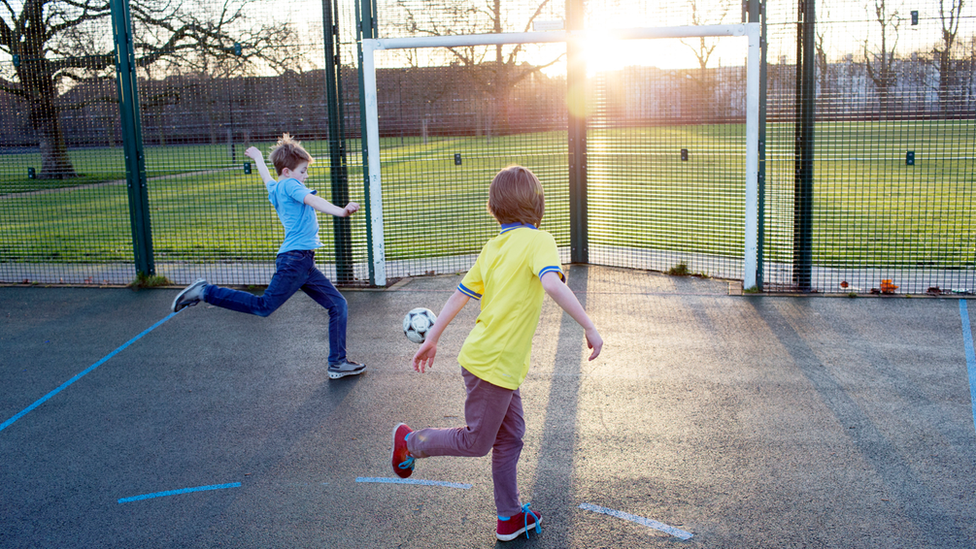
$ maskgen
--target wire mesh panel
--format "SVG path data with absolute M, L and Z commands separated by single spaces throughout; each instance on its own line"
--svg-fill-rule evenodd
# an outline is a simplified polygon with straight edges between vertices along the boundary
M 324 14 L 347 28 L 345 40 L 339 38 L 344 81 L 352 83 L 342 115 L 358 114 L 352 4 L 342 9 L 327 0 L 281 5 L 263 0 L 178 4 L 145 0 L 132 0 L 130 6 L 138 104 L 121 100 L 114 78 L 116 61 L 111 16 L 116 7 L 85 1 L 77 3 L 40 2 L 49 33 L 2 39 L 0 46 L 0 148 L 1 196 L 0 281 L 129 284 L 135 277 L 129 189 L 140 185 L 138 175 L 130 172 L 127 186 L 126 159 L 120 144 L 137 139 L 149 197 L 149 254 L 159 274 L 178 284 L 203 275 L 214 282 L 243 284 L 266 283 L 274 269 L 273 259 L 283 234 L 256 169 L 242 153 L 251 144 L 266 150 L 285 131 L 300 139 L 318 161 L 312 167 L 309 185 L 327 199 L 337 190 L 330 171 L 329 133 L 327 111 L 325 33 Z M 353 217 L 344 238 L 351 263 L 365 265 L 365 224 Z M 334 221 L 322 216 L 320 262 L 334 262 Z M 355 158 L 349 158 L 351 173 L 340 183 L 349 199 L 361 201 L 363 194 Z M 126 134 L 119 117 L 120 103 L 140 114 L 137 134 Z M 11 29 L 31 28 L 17 23 L 16 3 L 3 20 Z M 360 267 L 345 282 L 365 275 Z M 358 119 L 347 124 L 358 130 Z
M 547 0 L 516 0 L 477 2 L 466 0 L 377 0 L 378 38 L 398 38 L 428 36 L 463 35 L 502 33 L 515 33 L 541 30 L 538 25 L 564 20 L 566 16 L 566 2 Z
M 573 233 L 569 144 L 572 115 L 586 116 L 589 261 L 603 264 L 741 278 L 744 58 L 740 40 L 724 38 L 613 42 L 613 29 L 739 23 L 743 4 L 726 0 L 662 3 L 643 0 L 473 2 L 466 0 L 299 1 L 243 0 L 185 3 L 131 0 L 133 63 L 139 105 L 120 97 L 110 6 L 84 1 L 13 3 L 0 17 L 13 32 L 0 34 L 0 282 L 129 283 L 137 274 L 132 258 L 148 253 L 156 271 L 178 285 L 202 276 L 221 284 L 264 284 L 269 278 L 282 231 L 245 147 L 267 149 L 286 131 L 302 141 L 316 159 L 308 185 L 333 202 L 363 202 L 364 212 L 341 222 L 321 216 L 320 267 L 347 284 L 369 279 L 372 255 L 360 131 L 359 76 L 356 72 L 357 15 L 365 15 L 379 38 L 510 33 L 565 28 L 570 5 L 586 9 L 581 25 L 593 39 L 585 47 L 587 112 L 570 113 L 565 46 L 505 45 L 385 52 L 377 59 L 387 247 L 390 277 L 464 270 L 495 227 L 484 208 L 486 186 L 497 169 L 517 161 L 539 174 L 547 191 L 546 227 L 566 253 Z M 973 165 L 976 154 L 976 7 L 963 2 L 818 0 L 803 17 L 796 2 L 766 4 L 767 52 L 761 248 L 763 290 L 863 293 L 970 293 L 976 288 Z M 123 150 L 138 140 L 148 211 L 133 214 L 142 182 Z M 41 6 L 43 25 L 17 25 L 25 5 Z M 135 130 L 121 113 L 134 106 L 139 117 Z M 149 229 L 134 229 L 141 214 Z
M 744 58 L 736 59 L 738 66 L 717 66 L 730 61 L 728 57 L 713 68 L 688 69 L 633 65 L 611 71 L 596 67 L 590 81 L 591 109 L 587 142 L 590 263 L 708 276 L 741 279 L 743 271 L 745 202 L 745 168 L 746 74 Z M 660 54 L 698 47 L 701 39 L 620 42 L 619 50 L 665 66 L 674 57 Z M 716 43 L 741 39 L 706 38 Z M 724 51 L 736 51 L 734 44 Z
M 485 67 L 450 62 L 458 57 L 444 47 L 420 50 L 378 52 L 376 80 L 382 166 L 384 228 L 387 277 L 395 279 L 405 276 L 462 272 L 470 268 L 484 243 L 498 233 L 499 227 L 486 209 L 489 183 L 498 171 L 512 163 L 528 167 L 541 179 L 546 195 L 546 212 L 541 227 L 553 234 L 566 257 L 569 244 L 565 80 L 559 71 L 564 45 L 518 47 L 540 61 L 519 64 L 515 45 L 501 48 L 501 61 Z M 484 45 L 459 53 L 473 56 L 486 54 Z M 545 65 L 553 74 L 540 69 Z
M 140 85 L 143 137 L 146 146 L 154 245 L 158 272 L 174 282 L 184 283 L 202 276 L 215 283 L 265 284 L 274 270 L 274 258 L 284 235 L 254 161 L 243 154 L 249 145 L 260 149 L 273 176 L 277 175 L 267 153 L 284 132 L 299 140 L 314 158 L 306 185 L 332 201 L 327 96 L 323 16 L 328 6 L 319 1 L 286 3 L 253 0 L 235 3 L 200 3 L 173 8 L 168 17 L 188 24 L 202 11 L 220 31 L 219 39 L 197 44 L 186 53 L 176 53 L 142 69 Z M 325 214 L 320 216 L 320 238 L 324 245 L 317 251 L 317 260 L 329 276 L 336 276 L 333 221 Z M 154 30 L 153 21 L 136 21 L 136 35 L 150 35 Z M 342 221 L 351 224 L 359 242 L 364 242 L 362 217 Z M 147 39 L 137 55 L 152 56 L 157 45 Z M 362 202 L 362 186 L 354 180 L 350 200 Z M 355 82 L 353 74 L 345 70 L 345 79 Z M 362 268 L 353 277 L 365 277 Z M 361 252 L 359 262 L 366 262 Z
M 23 283 L 108 284 L 129 283 L 134 277 L 123 155 L 119 147 L 120 136 L 112 58 L 111 23 L 107 18 L 66 5 L 47 9 L 44 25 L 66 29 L 58 33 L 45 34 L 47 27 L 11 25 L 0 42 L 0 281 Z M 14 3 L 4 17 L 4 23 L 11 23 L 12 14 L 23 18 L 24 4 Z
M 768 81 L 769 93 L 764 267 L 767 290 L 797 290 L 852 293 L 970 293 L 976 285 L 976 242 L 973 212 L 973 154 L 976 137 L 972 37 L 976 29 L 973 8 L 963 3 L 927 2 L 920 4 L 875 0 L 869 2 L 817 1 L 814 37 L 809 52 L 816 72 L 805 93 L 798 65 L 798 5 L 787 3 L 770 7 Z M 804 104 L 814 107 L 812 197 L 797 193 L 799 114 Z M 812 217 L 807 236 L 797 230 L 804 200 L 809 200 Z

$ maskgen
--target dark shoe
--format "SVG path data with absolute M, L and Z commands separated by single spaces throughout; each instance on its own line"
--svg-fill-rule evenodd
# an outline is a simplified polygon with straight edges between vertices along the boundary
M 412 431 L 406 424 L 400 423 L 393 429 L 393 442 L 391 452 L 391 463 L 394 473 L 401 478 L 407 478 L 413 473 L 415 458 L 408 453 L 406 440 L 408 436 Z
M 366 365 L 344 359 L 337 363 L 329 365 L 328 372 L 330 379 L 337 379 L 351 375 L 359 375 L 365 371 L 365 366 Z
M 541 533 L 541 514 L 534 512 L 529 509 L 530 504 L 526 503 L 522 508 L 522 511 L 516 515 L 504 520 L 499 516 L 496 534 L 497 539 L 504 541 L 510 541 L 524 533 L 527 539 L 530 537 L 528 531 L 534 527 L 536 533 Z
M 178 312 L 186 307 L 195 305 L 203 300 L 203 293 L 207 285 L 207 281 L 203 279 L 199 279 L 187 287 L 177 295 L 172 304 L 171 308 L 173 312 Z

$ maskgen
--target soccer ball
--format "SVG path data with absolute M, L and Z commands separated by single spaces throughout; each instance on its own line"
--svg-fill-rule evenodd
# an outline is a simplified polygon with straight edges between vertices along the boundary
M 429 309 L 421 307 L 413 309 L 406 314 L 403 321 L 403 329 L 404 333 L 409 340 L 415 343 L 421 344 L 425 341 L 426 335 L 435 322 L 436 318 L 435 314 Z

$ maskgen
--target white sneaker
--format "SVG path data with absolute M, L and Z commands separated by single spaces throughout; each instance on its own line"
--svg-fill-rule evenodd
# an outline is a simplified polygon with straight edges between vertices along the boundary
M 340 362 L 335 364 L 330 364 L 328 368 L 328 372 L 330 379 L 337 379 L 351 375 L 359 375 L 365 371 L 365 365 L 344 359 Z
M 203 299 L 204 290 L 208 282 L 204 279 L 198 279 L 178 294 L 174 300 L 171 307 L 173 312 L 177 312 L 186 307 L 195 305 Z

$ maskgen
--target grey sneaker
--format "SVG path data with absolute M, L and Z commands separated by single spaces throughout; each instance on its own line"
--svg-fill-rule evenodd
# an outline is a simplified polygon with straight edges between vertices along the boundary
M 171 308 L 173 312 L 177 312 L 186 307 L 195 305 L 203 299 L 203 293 L 208 281 L 204 279 L 198 279 L 178 294 L 174 300 Z
M 360 364 L 356 362 L 345 359 L 337 363 L 329 365 L 328 372 L 330 379 L 337 379 L 351 375 L 359 375 L 365 371 L 365 364 Z

